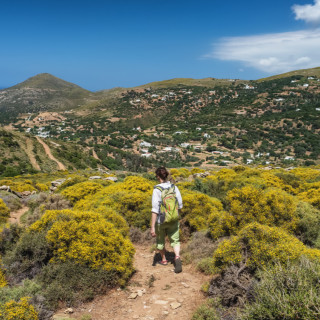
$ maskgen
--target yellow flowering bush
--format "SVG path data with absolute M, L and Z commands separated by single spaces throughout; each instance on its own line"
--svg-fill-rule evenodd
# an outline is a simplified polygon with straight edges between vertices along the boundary
M 233 231 L 236 232 L 247 224 L 255 221 L 262 224 L 279 226 L 289 231 L 293 231 L 296 227 L 298 220 L 296 212 L 297 206 L 297 201 L 294 196 L 291 195 L 280 189 L 271 188 L 264 190 L 249 185 L 239 189 L 233 189 L 227 193 L 226 201 L 229 213 L 234 219 L 231 218 L 226 215 L 220 219 L 224 220 L 225 219 L 233 221 Z M 217 220 L 212 219 L 211 228 L 220 227 L 212 222 Z M 227 235 L 228 231 L 224 234 Z
M 191 171 L 192 176 L 193 174 L 202 173 L 206 171 L 204 169 L 196 168 L 192 168 Z
M 180 177 L 186 178 L 190 176 L 190 174 L 191 174 L 189 170 L 185 168 L 181 168 L 179 169 L 171 169 L 170 172 L 171 176 L 175 179 L 175 178 Z
M 228 240 L 222 241 L 213 255 L 213 265 L 216 271 L 221 270 L 231 264 L 237 264 L 244 261 L 248 267 L 252 268 L 261 267 L 273 261 L 279 261 L 283 263 L 289 260 L 294 260 L 304 255 L 310 258 L 320 260 L 320 250 L 316 249 L 311 249 L 307 247 L 295 237 L 289 234 L 284 230 L 280 228 L 267 226 L 254 222 L 244 227 L 237 235 L 232 237 Z
M 320 177 L 320 171 L 319 169 L 305 168 L 296 168 L 292 170 L 289 172 L 300 178 L 304 181 L 308 182 L 309 181 L 314 181 L 319 179 Z
M 5 287 L 7 284 L 7 282 L 4 274 L 2 270 L 1 269 L 1 258 L 0 261 L 0 288 Z
M 9 217 L 10 211 L 9 209 L 2 199 L 0 197 L 0 223 L 3 222 L 5 222 L 8 217 Z
M 112 223 L 108 222 L 100 213 L 94 212 L 86 212 L 67 210 L 48 210 L 39 221 L 35 222 L 30 228 L 30 232 L 40 232 L 47 229 L 46 239 L 53 249 L 53 257 L 51 262 L 57 262 L 74 261 L 75 263 L 88 266 L 92 268 L 98 268 L 119 274 L 125 279 L 129 277 L 133 270 L 132 264 L 132 260 L 134 253 L 134 248 L 129 239 L 124 237 L 115 227 Z
M 48 191 L 49 189 L 48 185 L 41 183 L 36 183 L 35 187 L 38 191 L 43 192 Z
M 109 208 L 113 209 L 125 218 L 129 225 L 132 225 L 144 229 L 150 225 L 151 209 L 151 204 L 152 186 L 146 179 L 138 177 L 129 177 L 122 183 L 116 183 L 104 188 L 95 194 L 77 202 L 74 208 L 78 210 L 87 211 L 100 211 Z
M 125 178 L 123 184 L 122 182 L 121 187 L 125 190 L 134 191 L 149 192 L 153 190 L 153 186 L 150 182 L 150 181 L 142 177 L 138 176 L 129 176 Z
M 36 191 L 36 189 L 33 185 L 32 180 L 14 181 L 6 179 L 0 181 L 0 185 L 5 185 L 10 186 L 11 190 L 12 190 L 16 192 L 21 192 L 28 191 L 33 192 L 31 191 Z
M 320 188 L 316 189 L 312 188 L 305 192 L 298 194 L 298 197 L 303 201 L 307 202 L 311 204 L 317 208 L 320 209 Z
M 201 193 L 193 191 L 183 189 L 182 191 L 181 189 L 183 201 L 183 209 L 181 210 L 181 214 L 183 221 L 187 223 L 191 228 L 197 231 L 207 229 L 208 225 L 208 218 L 212 212 L 221 211 L 223 208 L 221 201 L 217 199 Z
M 84 182 L 78 183 L 69 187 L 68 187 L 61 192 L 62 195 L 69 200 L 73 204 L 89 195 L 90 195 L 94 194 L 103 188 L 101 184 L 95 182 L 87 181 L 88 182 Z
M 30 303 L 29 305 L 29 298 L 27 297 L 23 297 L 25 298 L 21 298 L 19 302 L 12 300 L 2 305 L 0 305 L 0 320 L 38 320 L 38 314 L 35 309 Z

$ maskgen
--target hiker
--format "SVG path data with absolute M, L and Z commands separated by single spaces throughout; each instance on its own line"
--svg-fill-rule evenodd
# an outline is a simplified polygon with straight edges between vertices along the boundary
M 154 187 L 152 198 L 152 208 L 151 231 L 151 235 L 156 238 L 157 249 L 159 250 L 161 257 L 160 265 L 168 265 L 165 254 L 165 236 L 167 235 L 173 248 L 175 255 L 174 265 L 175 267 L 175 273 L 180 273 L 182 270 L 182 265 L 180 257 L 179 225 L 179 219 L 178 209 L 182 209 L 182 200 L 180 192 L 178 188 L 168 180 L 169 173 L 165 167 L 160 167 L 155 171 L 157 179 L 161 183 Z

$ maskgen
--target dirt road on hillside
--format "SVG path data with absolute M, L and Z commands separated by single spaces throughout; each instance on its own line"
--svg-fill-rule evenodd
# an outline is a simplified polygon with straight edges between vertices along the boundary
M 150 253 L 150 246 L 136 246 L 136 251 L 134 264 L 136 271 L 125 290 L 119 289 L 115 289 L 103 296 L 98 297 L 91 302 L 74 309 L 74 313 L 67 316 L 73 319 L 79 319 L 86 315 L 90 315 L 92 320 L 103 320 L 107 319 L 118 320 L 130 319 L 149 320 L 190 320 L 195 310 L 201 303 L 205 301 L 205 297 L 201 291 L 201 287 L 204 282 L 210 279 L 196 271 L 189 265 L 183 267 L 183 272 L 179 274 L 174 273 L 172 264 L 165 266 L 160 265 L 152 266 L 154 253 Z M 61 311 L 53 317 L 56 319 L 66 318 L 66 314 Z
M 51 151 L 48 145 L 37 136 L 38 137 L 36 137 L 39 143 L 41 143 L 48 157 L 52 160 L 56 162 L 58 166 L 58 170 L 66 170 L 66 167 L 52 155 Z

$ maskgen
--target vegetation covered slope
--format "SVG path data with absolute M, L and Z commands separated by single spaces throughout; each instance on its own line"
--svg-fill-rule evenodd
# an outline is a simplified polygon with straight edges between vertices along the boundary
M 293 319 L 317 319 L 320 305 L 320 289 L 318 281 L 320 273 L 320 212 L 319 193 L 320 168 L 297 168 L 290 170 L 277 169 L 269 171 L 238 166 L 233 169 L 225 169 L 207 172 L 204 178 L 199 177 L 200 169 L 172 169 L 171 176 L 183 179 L 177 184 L 182 195 L 184 205 L 180 215 L 181 239 L 184 243 L 183 264 L 193 263 L 198 270 L 212 276 L 210 283 L 204 284 L 203 289 L 213 299 L 195 313 L 193 320 L 256 319 Z M 118 182 L 107 180 L 107 174 L 92 182 L 89 177 L 97 172 L 85 170 L 77 173 L 58 172 L 54 175 L 44 174 L 28 175 L 4 180 L 13 189 L 33 188 L 39 191 L 39 183 L 48 186 L 52 178 L 65 178 L 64 182 L 51 194 L 42 192 L 25 199 L 31 210 L 23 217 L 21 226 L 3 224 L 0 233 L 0 315 L 19 310 L 22 319 L 30 319 L 25 314 L 33 313 L 33 319 L 49 319 L 56 308 L 62 305 L 75 306 L 79 303 L 93 299 L 97 294 L 108 293 L 107 289 L 125 285 L 133 272 L 134 241 L 143 241 L 144 231 L 149 232 L 151 197 L 153 188 L 157 182 L 152 174 L 134 175 L 130 172 L 118 174 Z M 6 219 L 10 205 L 8 194 L 1 192 L 3 219 Z M 272 288 L 272 295 L 278 298 L 273 300 L 268 288 Z
M 21 132 L 6 130 L 0 128 L 0 151 L 1 155 L 0 164 L 0 177 L 8 177 L 26 173 L 47 172 L 52 172 L 57 170 L 58 166 L 56 161 L 50 159 L 43 146 L 33 135 L 20 133 Z M 100 161 L 96 159 L 92 156 L 92 151 L 88 150 L 76 145 L 68 143 L 62 141 L 58 143 L 46 140 L 47 147 L 58 161 L 62 162 L 66 168 L 73 169 L 83 169 L 88 167 L 92 167 L 96 168 Z
M 318 137 L 320 126 L 320 79 L 317 68 L 280 75 L 276 78 L 268 78 L 261 81 L 222 80 L 211 78 L 198 80 L 190 79 L 174 79 L 129 89 L 118 88 L 111 90 L 92 93 L 95 99 L 71 108 L 66 101 L 64 111 L 46 112 L 51 109 L 43 104 L 40 111 L 34 110 L 30 113 L 19 111 L 19 115 L 6 114 L 12 118 L 3 119 L 3 123 L 9 121 L 18 131 L 25 131 L 38 135 L 40 129 L 45 131 L 50 137 L 65 141 L 72 141 L 85 148 L 92 147 L 105 166 L 115 169 L 123 169 L 144 171 L 153 166 L 163 163 L 171 167 L 195 165 L 209 167 L 222 166 L 231 166 L 244 163 L 279 165 L 318 164 L 320 154 L 320 145 Z M 69 87 L 65 92 L 73 91 Z

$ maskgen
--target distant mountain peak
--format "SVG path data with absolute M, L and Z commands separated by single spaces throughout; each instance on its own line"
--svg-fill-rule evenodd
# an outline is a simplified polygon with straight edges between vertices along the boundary
M 75 88 L 84 90 L 86 90 L 75 84 L 66 81 L 52 75 L 48 73 L 40 73 L 8 89 L 34 88 L 41 89 L 62 90 L 67 89 L 71 89 Z

